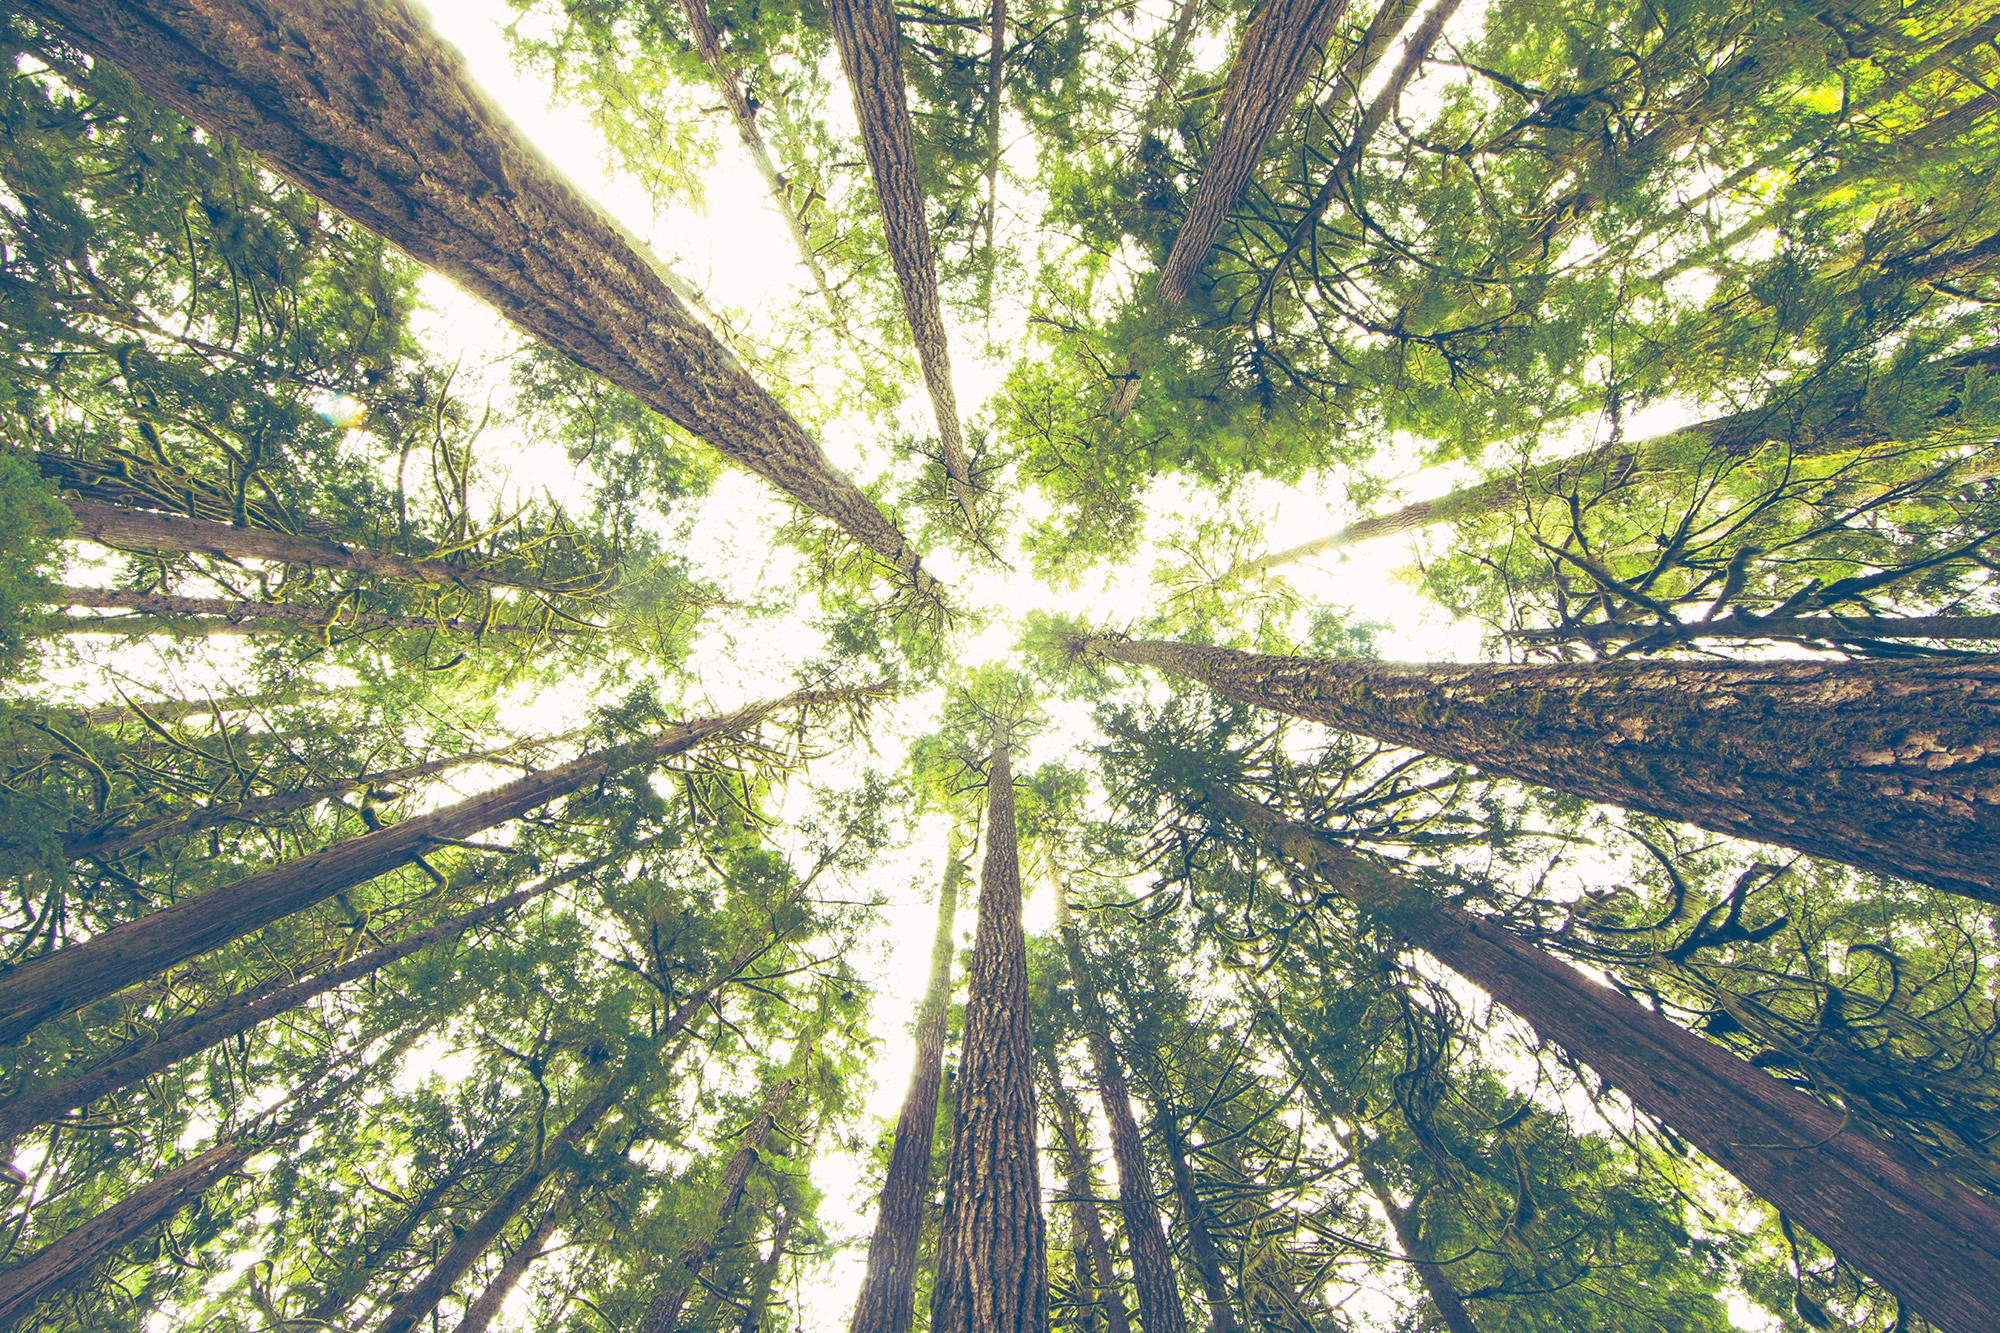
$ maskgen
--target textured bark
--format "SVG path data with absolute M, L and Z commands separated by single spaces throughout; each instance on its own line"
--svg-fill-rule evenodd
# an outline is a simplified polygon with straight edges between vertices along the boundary
M 1156 1116 L 1156 1123 L 1187 1231 L 1187 1253 L 1203 1291 L 1214 1333 L 1239 1333 L 1240 1327 L 1229 1288 L 1227 1266 L 1211 1232 L 1207 1209 L 1194 1180 L 1188 1146 L 1180 1131 L 1177 1113 L 1163 1102 Z
M 395 615 L 357 611 L 342 605 L 332 609 L 285 603 L 248 602 L 218 598 L 198 598 L 115 590 L 63 587 L 56 590 L 54 599 L 69 606 L 103 609 L 126 609 L 145 617 L 208 618 L 222 625 L 243 624 L 250 633 L 280 633 L 292 628 L 326 631 L 408 630 L 441 631 L 474 635 L 521 635 L 589 636 L 599 632 L 596 626 L 573 624 L 498 623 L 476 620 Z M 103 632 L 118 632 L 119 620 L 105 620 Z
M 1033 1055 L 1011 769 L 1005 742 L 996 744 L 990 764 L 986 846 L 960 1062 L 955 1087 L 956 1107 L 931 1320 L 932 1333 L 1045 1333 L 1048 1323 L 1045 1239 L 1037 1165 Z
M 950 1006 L 953 927 L 961 884 L 965 877 L 963 832 L 954 824 L 948 846 L 926 988 L 917 1020 L 915 1057 L 909 1088 L 901 1109 L 879 1203 L 878 1218 L 870 1241 L 866 1273 L 850 1323 L 851 1333 L 908 1333 L 914 1320 L 913 1287 L 924 1212 L 930 1192 L 930 1169 Z
M 1317 1113 L 1344 1152 L 1350 1157 L 1390 1223 L 1400 1252 L 1411 1265 L 1449 1333 L 1479 1333 L 1457 1290 L 1421 1236 L 1417 1218 L 1398 1199 L 1378 1167 L 1365 1155 L 1364 1146 L 1342 1124 L 1358 1119 L 1347 1100 L 1334 1091 L 1260 992 L 1258 998 L 1263 1007 L 1256 1016 L 1279 1044 Z
M 1308 867 L 1337 892 L 1392 921 L 1405 939 L 1472 982 L 1623 1092 L 1635 1105 L 1701 1149 L 1751 1191 L 1818 1236 L 1835 1253 L 1946 1333 L 1987 1333 L 2000 1326 L 2000 1204 L 1944 1175 L 1899 1145 L 1870 1138 L 1833 1110 L 1498 927 L 1434 899 L 1313 829 L 1284 819 L 1225 789 L 1211 789 L 1208 797 L 1291 860 Z
M 2000 657 L 1920 661 L 1609 662 L 1584 665 L 1420 665 L 1262 656 L 1191 644 L 1094 639 L 1088 649 L 1111 659 L 1199 679 L 1229 698 L 1477 767 L 1487 773 L 1912 880 L 1987 902 L 2000 902 Z
M 923 597 L 939 590 L 896 525 L 828 461 L 817 442 L 687 310 L 634 240 L 542 158 L 469 80 L 460 57 L 399 0 L 201 0 L 194 4 L 152 0 L 32 0 L 28 11 L 92 53 L 122 65 L 146 91 L 209 132 L 239 140 L 282 176 L 492 305 L 511 322 L 594 371 L 842 529 Z
M 1068 919 L 1067 885 L 1058 884 L 1059 930 L 1077 992 L 1083 1025 L 1094 1064 L 1098 1090 L 1108 1124 L 1119 1181 L 1119 1204 L 1130 1251 L 1139 1317 L 1145 1333 L 1187 1333 L 1189 1326 L 1175 1277 L 1166 1231 L 1153 1193 L 1151 1168 L 1147 1160 L 1122 1062 L 1111 1039 L 1110 1026 L 1075 929 Z
M 499 1271 L 468 1308 L 455 1333 L 485 1333 L 499 1313 L 506 1300 L 534 1262 L 569 1212 L 569 1199 L 565 1198 L 550 1206 L 530 1232 L 510 1254 Z
M 88 540 L 118 550 L 208 555 L 231 560 L 253 560 L 347 571 L 377 578 L 448 587 L 515 588 L 561 595 L 578 590 L 575 586 L 508 577 L 489 571 L 463 569 L 443 559 L 408 556 L 262 528 L 238 526 L 167 513 L 123 508 L 72 498 L 65 500 L 77 522 L 72 538 Z M 598 579 L 579 580 L 585 590 L 594 589 Z
M 26 961 L 0 978 L 0 1045 L 17 1042 L 42 1023 L 97 1002 L 141 980 L 414 861 L 430 849 L 494 828 L 546 803 L 619 772 L 685 752 L 699 744 L 754 724 L 779 706 L 813 697 L 803 692 L 780 702 L 755 705 L 728 715 L 675 725 L 648 739 L 596 752 L 555 768 L 531 774 L 480 795 L 339 844 L 100 932 L 87 940 Z
M 1131 1321 L 1102 1221 L 1090 1161 L 1079 1128 L 1079 1112 L 1068 1089 L 1064 1086 L 1052 1058 L 1044 1066 L 1050 1080 L 1048 1100 L 1054 1109 L 1053 1124 L 1060 1150 L 1073 1227 L 1086 1245 L 1088 1268 L 1078 1263 L 1079 1292 L 1089 1292 L 1095 1309 L 1105 1317 L 1106 1333 L 1130 1333 Z
M 15 1099 L 0 1107 L 0 1141 L 6 1140 L 164 1070 L 175 1063 L 243 1033 L 267 1019 L 282 1015 L 317 997 L 366 976 L 437 941 L 455 937 L 630 854 L 623 851 L 589 861 L 559 875 L 423 929 L 399 941 L 355 956 L 351 960 L 288 986 L 263 985 L 214 1004 L 189 1021 L 173 1025 L 155 1042 L 133 1053 L 111 1061 L 59 1087 Z
M 1897 617 L 1840 616 L 1745 616 L 1738 614 L 1711 620 L 1674 625 L 1599 623 L 1574 628 L 1518 631 L 1507 636 L 1522 643 L 1580 642 L 1594 643 L 1641 642 L 1654 648 L 1706 640 L 1792 639 L 1826 641 L 1929 639 L 1962 640 L 2000 640 L 2000 615 Z
M 943 461 L 951 494 L 963 513 L 969 535 L 980 540 L 976 503 L 950 369 L 948 341 L 938 292 L 935 255 L 929 234 L 900 57 L 897 18 L 893 0 L 829 0 L 827 12 L 850 86 L 903 305 L 939 430 Z
M 672 1270 L 646 1308 L 636 1333 L 673 1333 L 687 1297 L 705 1264 L 713 1257 L 718 1237 L 740 1204 L 751 1171 L 761 1155 L 799 1080 L 791 1071 L 768 1085 L 761 1110 L 739 1137 L 737 1149 L 726 1166 L 721 1182 L 721 1196 L 714 1216 L 684 1244 Z

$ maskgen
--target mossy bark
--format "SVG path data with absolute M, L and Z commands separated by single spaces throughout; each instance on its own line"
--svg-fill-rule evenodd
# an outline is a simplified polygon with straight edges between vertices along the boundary
M 1196 644 L 1092 639 L 1087 649 L 1103 657 L 1198 679 L 1231 698 L 1583 798 L 1910 879 L 1987 902 L 2000 902 L 2000 657 L 1911 662 L 1618 662 L 1583 665 L 1417 665 L 1254 655 Z

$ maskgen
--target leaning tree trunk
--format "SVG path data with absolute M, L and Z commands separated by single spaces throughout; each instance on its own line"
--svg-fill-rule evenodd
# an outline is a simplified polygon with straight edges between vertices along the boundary
M 10 1139 L 113 1092 L 157 1074 L 181 1060 L 208 1049 L 411 954 L 436 941 L 455 937 L 564 885 L 569 884 L 631 854 L 630 848 L 584 863 L 547 880 L 430 926 L 394 943 L 358 955 L 344 963 L 285 987 L 260 986 L 212 1005 L 188 1021 L 174 1024 L 157 1041 L 135 1052 L 106 1063 L 61 1086 L 14 1099 L 0 1107 L 0 1141 Z
M 455 1333 L 486 1333 L 510 1294 L 543 1251 L 550 1238 L 568 1215 L 573 1200 L 566 1195 L 551 1205 L 534 1227 L 508 1256 L 501 1268 L 469 1306 Z
M 956 1108 L 931 1315 L 932 1333 L 1043 1333 L 1048 1323 L 1045 1233 L 1038 1176 L 1029 999 L 1011 769 L 1005 740 L 995 742 L 989 773 L 987 841 L 958 1075 L 955 1085 Z
M 64 586 L 54 590 L 52 600 L 65 605 L 95 609 L 125 609 L 147 619 L 169 617 L 212 626 L 241 624 L 251 633 L 278 633 L 309 629 L 323 633 L 386 630 L 441 631 L 475 636 L 590 636 L 601 632 L 597 626 L 581 624 L 534 623 L 406 616 L 352 610 L 342 606 L 328 608 L 287 603 L 251 602 L 218 598 L 200 598 L 117 590 L 88 589 Z M 119 620 L 84 622 L 103 625 L 103 632 L 118 632 Z
M 694 319 L 639 244 L 555 170 L 470 81 L 461 58 L 402 0 L 225 0 L 191 5 L 158 0 L 30 0 L 26 11 L 93 55 L 123 66 L 146 91 L 212 134 L 241 141 L 277 173 L 486 301 L 521 329 L 599 374 L 846 532 L 920 595 L 934 596 L 938 588 L 895 523 L 827 459 L 816 440 Z
M 1864 1135 L 1849 1119 L 1495 925 L 1444 904 L 1312 828 L 1286 820 L 1228 789 L 1210 788 L 1207 798 L 1282 854 L 1396 929 L 1401 937 L 1473 983 L 1624 1093 L 1637 1107 L 1701 1149 L 1751 1191 L 1818 1236 L 1841 1259 L 1866 1274 L 1945 1333 L 1989 1333 L 2000 1326 L 2000 1203 L 1961 1184 L 1901 1146 Z
M 850 1324 L 851 1333 L 907 1333 L 913 1322 L 913 1286 L 924 1212 L 930 1191 L 930 1168 L 950 1005 L 953 929 L 960 887 L 967 874 L 963 861 L 965 839 L 960 826 L 954 823 L 949 839 L 926 991 L 918 1014 L 916 1052 L 909 1088 L 900 1113 L 869 1248 L 866 1273 Z
M 1923 661 L 1612 662 L 1583 665 L 1419 665 L 1265 656 L 1191 644 L 1094 638 L 1083 645 L 1090 654 L 1202 680 L 1226 697 L 1477 767 L 1487 773 L 1912 880 L 1987 902 L 2000 903 L 2000 657 Z
M 1066 883 L 1057 882 L 1059 930 L 1077 993 L 1082 1020 L 1095 1069 L 1097 1086 L 1108 1125 L 1119 1181 L 1119 1203 L 1130 1250 L 1139 1315 L 1145 1333 L 1186 1333 L 1189 1327 L 1174 1273 L 1171 1251 L 1152 1187 L 1152 1179 L 1122 1062 L 1118 1056 L 1089 964 L 1069 915 Z
M 756 1333 L 765 1326 L 775 1285 L 787 1253 L 791 1235 L 797 1223 L 800 1205 L 796 1187 L 789 1175 L 782 1182 L 778 1205 L 778 1219 L 772 1235 L 770 1252 L 757 1267 L 742 1315 L 738 1322 L 738 1333 Z
M 1087 1273 L 1079 1263 L 1079 1287 L 1093 1292 L 1092 1306 L 1106 1317 L 1107 1333 L 1130 1333 L 1131 1322 L 1104 1228 L 1088 1157 L 1079 1128 L 1079 1111 L 1052 1057 L 1046 1058 L 1046 1071 L 1049 1076 L 1049 1100 L 1054 1109 L 1053 1124 L 1060 1148 L 1073 1225 L 1087 1247 L 1089 1267 Z
M 208 719 L 216 714 L 292 705 L 313 698 L 351 697 L 362 692 L 366 686 L 321 686 L 316 684 L 296 689 L 275 690 L 254 695 L 226 696 L 211 700 L 163 700 L 73 709 L 47 705 L 35 705 L 46 709 L 51 717 L 76 726 L 112 726 L 123 722 L 139 720 L 139 709 L 155 722 L 178 722 L 197 717 Z
M 1177 1112 L 1169 1105 L 1162 1088 L 1156 1121 L 1175 1191 L 1187 1228 L 1187 1249 L 1209 1309 L 1213 1333 L 1239 1333 L 1240 1328 L 1229 1289 L 1227 1267 L 1212 1234 L 1207 1208 L 1194 1181 L 1188 1146 L 1179 1129 Z
M 732 714 L 673 726 L 650 738 L 590 754 L 556 768 L 529 775 L 484 794 L 368 834 L 199 895 L 23 963 L 0 979 L 0 1044 L 15 1044 L 42 1023 L 95 1003 L 139 981 L 405 865 L 432 848 L 462 840 L 614 774 L 681 753 L 714 738 L 754 724 L 779 706 L 823 696 L 802 692 L 782 701 L 755 705 Z
M 1837 643 L 1876 640 L 1930 639 L 1976 641 L 2000 640 L 2000 615 L 1889 617 L 1828 615 L 1812 616 L 1745 616 L 1741 613 L 1712 620 L 1668 625 L 1656 624 L 1597 623 L 1572 627 L 1515 631 L 1506 637 L 1524 644 L 1575 643 L 1632 643 L 1641 651 L 1707 640 L 1802 640 Z
M 949 492 L 962 511 L 970 538 L 981 542 L 975 495 L 951 375 L 948 342 L 938 291 L 935 254 L 929 233 L 900 56 L 897 17 L 893 0 L 831 0 L 826 9 L 850 86 L 902 301 L 940 433 L 941 450 Z

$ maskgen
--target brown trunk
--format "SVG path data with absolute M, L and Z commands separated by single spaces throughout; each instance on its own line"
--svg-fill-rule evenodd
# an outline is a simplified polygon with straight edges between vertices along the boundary
M 1194 1181 L 1187 1143 L 1180 1132 L 1177 1113 L 1165 1104 L 1164 1095 L 1155 1119 L 1187 1230 L 1188 1256 L 1204 1292 L 1214 1333 L 1239 1333 L 1240 1327 L 1229 1290 L 1227 1268 L 1211 1232 L 1207 1210 Z
M 345 1311 L 386 1259 L 403 1249 L 424 1219 L 436 1209 L 450 1190 L 480 1161 L 476 1151 L 461 1158 L 445 1173 L 432 1182 L 376 1243 L 372 1244 L 357 1264 L 333 1272 L 321 1300 L 289 1325 L 279 1325 L 286 1330 L 295 1327 L 302 1333 L 319 1333 Z
M 1045 1239 L 1037 1165 L 1033 1059 L 1011 767 L 1005 741 L 995 743 L 989 774 L 987 838 L 960 1062 L 955 1086 L 956 1106 L 931 1321 L 932 1333 L 1046 1333 L 1048 1322 Z
M 765 1326 L 775 1283 L 788 1251 L 789 1239 L 797 1221 L 799 1203 L 796 1191 L 787 1176 L 778 1204 L 778 1221 L 774 1230 L 769 1255 L 758 1266 L 744 1311 L 738 1323 L 738 1333 L 756 1333 Z
M 1088 1294 L 1095 1309 L 1105 1317 L 1106 1333 L 1131 1333 L 1130 1317 L 1103 1225 L 1088 1154 L 1084 1146 L 1078 1124 L 1080 1114 L 1051 1057 L 1044 1063 L 1049 1081 L 1049 1101 L 1055 1112 L 1053 1124 L 1060 1147 L 1073 1226 L 1086 1247 L 1089 1267 L 1078 1264 L 1079 1298 Z
M 460 58 L 404 2 L 227 0 L 192 5 L 156 0 L 33 0 L 30 12 L 91 53 L 123 66 L 144 89 L 209 132 L 244 143 L 280 175 L 487 301 L 517 326 L 595 371 L 843 530 L 923 597 L 939 591 L 895 523 L 828 461 L 815 440 L 686 309 L 636 243 L 543 159 L 471 83 Z
M 1821 641 L 1842 641 L 1887 639 L 2000 640 L 2000 615 L 1904 617 L 1784 616 L 1746 617 L 1740 614 L 1714 620 L 1672 625 L 1601 623 L 1572 628 L 1518 631 L 1506 636 L 1522 643 L 1585 642 L 1589 643 L 1642 642 L 1649 648 L 1707 640 L 1799 639 Z
M 425 852 L 501 825 L 550 801 L 622 771 L 679 754 L 713 738 L 753 725 L 778 707 L 812 697 L 803 692 L 780 702 L 755 705 L 733 714 L 673 726 L 647 740 L 614 747 L 520 779 L 483 794 L 376 831 L 197 896 L 20 964 L 0 979 L 0 1044 L 15 1044 L 42 1023 L 105 999 L 130 985 L 414 861 Z
M 1697 1146 L 1750 1190 L 1817 1235 L 1832 1251 L 1946 1333 L 1987 1333 L 2000 1326 L 2000 1205 L 1941 1173 L 1899 1145 L 1869 1138 L 1843 1116 L 1511 934 L 1435 899 L 1307 826 L 1284 820 L 1233 792 L 1215 787 L 1209 799 L 1293 861 L 1308 867 L 1333 889 L 1394 924 L 1404 938 L 1475 984 L 1624 1093 L 1638 1107 Z
M 1397 1198 L 1379 1169 L 1364 1155 L 1363 1146 L 1341 1123 L 1357 1120 L 1351 1105 L 1330 1087 L 1260 992 L 1256 993 L 1262 1007 L 1256 1015 L 1280 1045 L 1319 1116 L 1344 1152 L 1350 1157 L 1390 1223 L 1400 1251 L 1413 1268 L 1445 1327 L 1452 1333 L 1479 1333 L 1457 1290 L 1431 1254 L 1419 1231 L 1418 1220 Z
M 1419 665 L 1260 656 L 1200 645 L 1094 639 L 1086 647 L 1100 656 L 1202 680 L 1226 697 L 1462 763 L 1495 775 L 1908 879 L 1989 902 L 2000 902 L 2000 657 L 1928 661 L 1613 662 L 1584 665 Z
M 950 834 L 927 985 L 917 1021 L 915 1063 L 901 1112 L 880 1198 L 878 1217 L 870 1242 L 866 1274 L 850 1324 L 851 1333 L 907 1333 L 913 1322 L 913 1283 L 925 1207 L 930 1191 L 930 1169 L 950 1005 L 953 928 L 961 882 L 965 877 L 963 832 L 956 823 Z
M 960 507 L 971 539 L 980 541 L 976 503 L 950 369 L 948 342 L 938 292 L 935 255 L 929 234 L 900 57 L 896 10 L 891 0 L 829 0 L 828 15 L 850 86 L 902 301 L 940 433 L 941 448 L 950 494 Z
M 1130 1250 L 1139 1315 L 1145 1333 L 1187 1333 L 1188 1323 L 1173 1270 L 1171 1251 L 1152 1189 L 1152 1176 L 1132 1107 L 1131 1094 L 1089 966 L 1068 913 L 1067 884 L 1057 882 L 1059 930 L 1077 991 L 1080 1013 L 1094 1064 L 1099 1094 L 1107 1120 L 1119 1181 L 1119 1202 Z
M 550 1238 L 569 1212 L 570 1200 L 566 1197 L 552 1205 L 520 1244 L 511 1252 L 499 1271 L 467 1309 L 455 1333 L 485 1333 L 511 1293 L 543 1250 Z
M 151 1045 L 101 1066 L 59 1087 L 17 1098 L 0 1107 L 0 1141 L 6 1141 L 88 1103 L 148 1077 L 341 986 L 362 978 L 436 941 L 454 937 L 629 855 L 632 849 L 621 849 L 618 853 L 594 859 L 550 879 L 434 925 L 394 943 L 361 954 L 320 974 L 281 988 L 261 986 L 215 1004 L 190 1021 L 174 1025 Z
M 215 598 L 197 598 L 114 590 L 63 587 L 56 589 L 53 600 L 75 607 L 127 609 L 145 617 L 211 618 L 222 625 L 245 623 L 248 633 L 279 633 L 288 628 L 304 628 L 323 632 L 386 629 L 441 631 L 465 634 L 587 636 L 600 632 L 596 626 L 577 624 L 494 623 L 490 621 L 403 616 L 357 611 L 341 606 L 326 608 L 283 603 L 247 602 Z M 117 632 L 118 620 L 100 621 L 106 632 Z M 274 622 L 269 629 L 249 628 L 262 622 Z

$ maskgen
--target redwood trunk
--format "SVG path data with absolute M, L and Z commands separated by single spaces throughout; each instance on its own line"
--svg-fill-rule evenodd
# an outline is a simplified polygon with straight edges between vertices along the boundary
M 111 928 L 84 941 L 25 962 L 0 979 L 0 1044 L 15 1044 L 42 1023 L 105 999 L 130 985 L 414 861 L 426 851 L 502 824 L 555 799 L 619 772 L 681 753 L 714 737 L 757 722 L 779 704 L 760 704 L 725 716 L 676 725 L 647 740 L 611 748 L 517 780 L 479 796 L 342 843 Z
M 1227 697 L 1462 763 L 1519 781 L 1912 880 L 1984 901 L 2000 903 L 2000 657 L 1923 661 L 1610 662 L 1585 665 L 1418 665 L 1263 656 L 1192 644 L 1092 639 L 1087 648 L 1103 657 L 1199 679 Z
M 377 629 L 442 631 L 475 635 L 524 635 L 587 636 L 598 632 L 595 626 L 569 624 L 495 623 L 479 620 L 403 616 L 351 610 L 343 607 L 325 608 L 283 603 L 247 602 L 216 598 L 198 598 L 134 592 L 63 587 L 55 590 L 55 600 L 67 605 L 97 609 L 125 609 L 149 617 L 208 618 L 227 624 L 246 623 L 246 628 L 268 622 L 272 627 L 250 632 L 281 632 L 288 627 L 328 631 L 363 631 Z M 117 620 L 100 622 L 115 632 Z
M 92 54 L 123 66 L 146 91 L 211 133 L 240 141 L 285 178 L 491 304 L 515 325 L 593 370 L 840 528 L 922 595 L 937 589 L 895 523 L 829 462 L 817 443 L 676 298 L 654 260 L 539 155 L 469 80 L 461 58 L 402 0 L 197 0 L 31 0 L 28 11 Z
M 1078 1263 L 1079 1291 L 1091 1294 L 1093 1308 L 1104 1315 L 1109 1333 L 1130 1333 L 1130 1318 L 1103 1224 L 1090 1164 L 1078 1126 L 1078 1112 L 1068 1089 L 1063 1085 L 1052 1058 L 1046 1064 L 1050 1078 L 1049 1099 L 1055 1110 L 1054 1124 L 1061 1150 L 1073 1225 L 1087 1250 L 1089 1269 Z
M 1038 1173 L 1028 985 L 1011 770 L 1007 746 L 997 742 L 989 771 L 988 841 L 982 870 L 978 922 L 969 981 L 962 1052 L 955 1088 L 956 1108 L 931 1320 L 932 1333 L 1044 1333 L 1048 1325 L 1045 1232 Z
M 949 840 L 926 990 L 917 1024 L 915 1058 L 909 1088 L 900 1113 L 869 1249 L 867 1271 L 850 1324 L 851 1333 L 907 1333 L 913 1322 L 913 1286 L 924 1211 L 930 1191 L 930 1167 L 942 1072 L 943 1050 L 948 1027 L 954 923 L 961 881 L 965 878 L 962 832 L 954 825 Z
M 1946 1333 L 1989 1333 L 2000 1326 L 2000 1205 L 1947 1176 L 1898 1145 L 1870 1138 L 1836 1112 L 1489 922 L 1441 903 L 1308 827 L 1278 818 L 1239 795 L 1213 788 L 1209 797 L 1292 860 L 1310 867 L 1336 891 L 1393 922 L 1405 939 L 1475 984 L 1614 1085 L 1642 1110 L 1693 1143 L 1753 1192 L 1817 1235 L 1833 1252 Z
M 885 237 L 917 355 L 937 422 L 949 491 L 963 513 L 969 536 L 980 539 L 976 503 L 951 374 L 948 343 L 938 291 L 935 254 L 929 234 L 900 57 L 897 18 L 893 0 L 829 0 L 826 10 L 850 85 L 883 221 Z
M 1164 1093 L 1156 1120 L 1175 1189 L 1187 1227 L 1188 1254 L 1204 1293 L 1214 1333 L 1239 1333 L 1241 1326 L 1236 1316 L 1229 1289 L 1227 1267 L 1211 1233 L 1206 1206 L 1194 1181 L 1187 1143 L 1180 1133 L 1176 1111 L 1165 1104 Z

